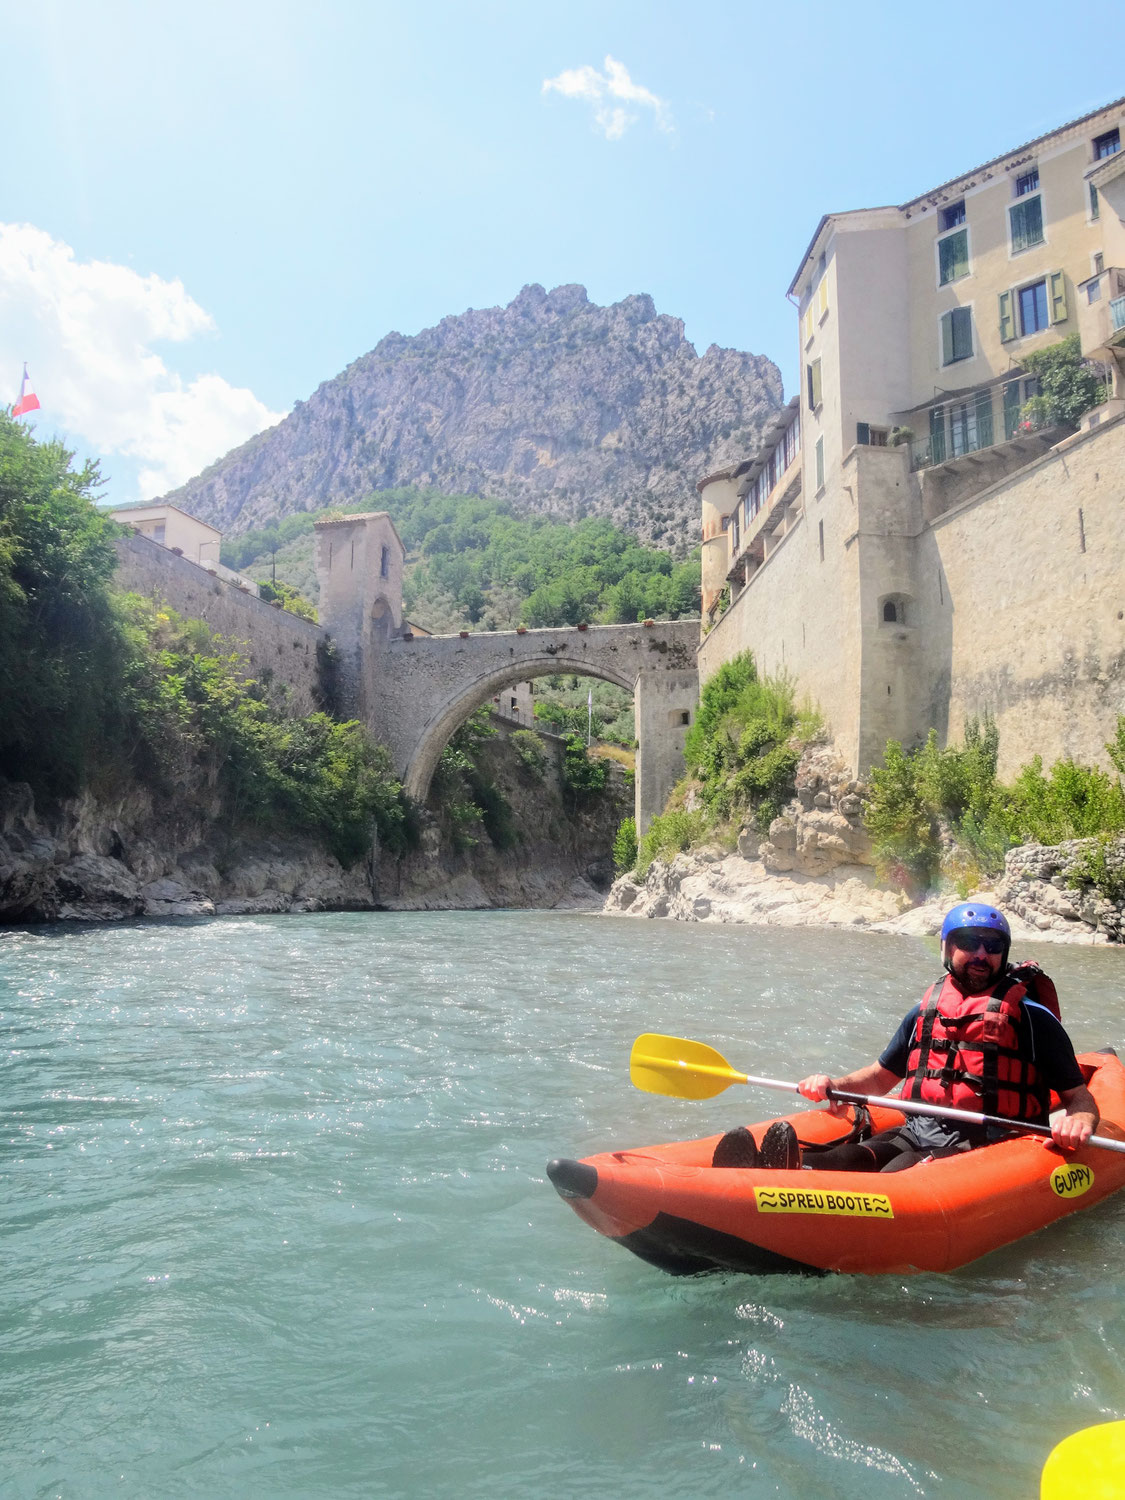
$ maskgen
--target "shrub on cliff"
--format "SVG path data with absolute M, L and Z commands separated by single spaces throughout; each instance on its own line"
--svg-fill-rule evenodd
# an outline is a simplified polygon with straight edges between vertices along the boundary
M 503 793 L 485 769 L 480 748 L 497 734 L 487 707 L 471 713 L 452 735 L 440 758 L 431 789 L 440 813 L 448 823 L 453 849 L 463 853 L 478 842 L 473 827 L 481 826 L 494 847 L 503 850 L 513 846 L 519 837 L 511 807 Z
M 678 808 L 654 818 L 647 832 L 639 842 L 634 872 L 637 881 L 644 881 L 654 860 L 670 861 L 676 855 L 705 840 L 712 827 L 712 821 L 704 808 L 698 808 L 692 811 Z
M 562 779 L 564 791 L 572 805 L 580 803 L 603 792 L 608 778 L 608 770 L 605 760 L 590 756 L 584 739 L 578 735 L 570 735 L 565 739 L 562 767 Z
M 996 778 L 998 735 L 993 720 L 967 720 L 963 745 L 939 747 L 934 729 L 920 748 L 907 753 L 897 741 L 887 742 L 883 766 L 872 770 L 872 791 L 864 816 L 882 875 L 924 890 L 944 875 L 965 890 L 1003 870 L 1006 851 L 1022 843 L 1057 844 L 1071 839 L 1111 834 L 1125 829 L 1125 793 L 1120 778 L 1069 759 L 1058 760 L 1046 774 L 1038 755 L 1006 786 Z M 1118 718 L 1116 738 L 1105 747 L 1118 770 L 1125 770 L 1125 718 Z
M 723 665 L 703 688 L 695 720 L 685 739 L 685 762 L 689 773 L 698 780 L 700 797 L 717 822 L 750 815 L 763 832 L 793 794 L 800 742 L 812 739 L 819 730 L 819 718 L 812 710 L 796 708 L 792 685 L 784 679 L 760 678 L 751 654 L 746 651 Z
M 509 735 L 510 743 L 522 767 L 535 777 L 541 779 L 545 773 L 547 765 L 547 756 L 541 736 L 531 730 L 516 729 Z
M 637 861 L 638 848 L 635 819 L 630 817 L 623 820 L 616 833 L 613 846 L 613 858 L 615 870 L 619 875 L 634 869 Z
M 170 796 L 191 797 L 209 784 L 217 790 L 225 818 L 233 825 L 257 825 L 282 833 L 299 832 L 321 839 L 345 866 L 366 854 L 376 833 L 382 846 L 398 853 L 413 840 L 413 823 L 386 748 L 373 742 L 359 722 L 340 723 L 322 712 L 299 718 L 286 717 L 262 683 L 247 678 L 244 661 L 197 621 L 186 621 L 133 595 L 121 601 L 120 617 L 130 648 L 123 673 L 122 703 L 134 736 L 127 744 L 136 772 Z
M 317 619 L 317 611 L 314 605 L 300 594 L 294 586 L 280 579 L 275 580 L 261 579 L 258 583 L 260 596 L 265 602 L 281 604 L 285 610 L 315 623 Z

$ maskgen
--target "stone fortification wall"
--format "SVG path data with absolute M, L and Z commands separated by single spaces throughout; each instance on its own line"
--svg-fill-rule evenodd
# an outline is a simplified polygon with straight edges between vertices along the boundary
M 805 513 L 700 646 L 700 683 L 741 650 L 750 649 L 763 672 L 787 674 L 820 708 L 843 759 L 861 774 L 880 760 L 887 737 L 915 745 L 933 726 L 943 741 L 960 741 L 966 716 L 993 713 L 1000 731 L 1000 774 L 1006 778 L 1036 753 L 1048 764 L 1067 756 L 1109 767 L 1104 750 L 1125 702 L 1125 417 L 1073 437 L 926 524 L 917 476 L 908 475 L 905 450 L 854 449 L 845 461 L 840 489 L 805 499 Z
M 115 581 L 118 587 L 162 602 L 186 618 L 201 619 L 244 654 L 253 675 L 282 684 L 290 690 L 289 706 L 294 714 L 308 714 L 321 707 L 318 645 L 328 639 L 327 632 L 316 624 L 266 603 L 136 532 L 117 540 L 118 566 Z
M 746 649 L 752 652 L 760 672 L 775 676 L 787 674 L 797 682 L 798 696 L 809 695 L 828 722 L 837 745 L 850 766 L 858 763 L 858 728 L 856 706 L 859 700 L 860 623 L 855 601 L 858 584 L 858 551 L 850 538 L 856 527 L 856 509 L 847 496 L 822 499 L 806 495 L 804 512 L 779 541 L 757 573 L 701 643 L 698 658 L 701 686 L 722 664 Z M 824 556 L 819 541 L 824 527 Z
M 921 719 L 959 740 L 966 715 L 993 712 L 1000 730 L 1000 774 L 1006 776 L 1037 752 L 1047 764 L 1064 755 L 1110 768 L 1104 747 L 1125 704 L 1125 422 L 1121 420 L 1069 439 L 1017 475 L 1008 477 L 933 523 L 919 538 L 917 564 L 918 628 L 926 649 L 929 693 Z

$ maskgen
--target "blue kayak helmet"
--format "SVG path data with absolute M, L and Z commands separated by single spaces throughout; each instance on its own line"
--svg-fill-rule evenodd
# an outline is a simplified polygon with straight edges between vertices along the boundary
M 950 966 L 947 940 L 953 932 L 966 928 L 997 931 L 1006 940 L 1002 958 L 1001 971 L 1006 967 L 1011 940 L 1011 931 L 1008 921 L 998 909 L 990 905 L 974 902 L 963 902 L 950 909 L 943 921 L 940 934 L 943 965 L 948 970 Z

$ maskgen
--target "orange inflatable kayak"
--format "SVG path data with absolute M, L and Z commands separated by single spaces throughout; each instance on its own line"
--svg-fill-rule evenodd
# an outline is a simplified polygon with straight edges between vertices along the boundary
M 757 1273 L 790 1272 L 908 1273 L 951 1271 L 1083 1208 L 1096 1204 L 1125 1184 L 1125 1154 L 1090 1146 L 1065 1154 L 1043 1137 L 1019 1136 L 894 1173 L 714 1168 L 710 1164 L 719 1135 L 701 1139 L 550 1162 L 547 1170 L 554 1187 L 586 1223 L 660 1269 L 680 1275 L 718 1269 Z M 1102 1115 L 1098 1134 L 1125 1141 L 1125 1065 L 1113 1054 L 1094 1053 L 1078 1059 Z M 828 1142 L 846 1133 L 850 1126 L 821 1109 L 788 1115 L 803 1142 Z M 889 1108 L 871 1110 L 875 1131 L 900 1125 L 906 1117 Z M 750 1126 L 758 1144 L 771 1120 Z

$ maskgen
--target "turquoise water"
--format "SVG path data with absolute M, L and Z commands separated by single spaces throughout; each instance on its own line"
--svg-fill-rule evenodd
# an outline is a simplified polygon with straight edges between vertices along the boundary
M 719 928 L 533 913 L 323 915 L 9 932 L 0 937 L 0 1003 L 5 1039 L 0 1115 L 0 1215 L 4 1295 L 0 1313 L 0 1494 L 6 1497 L 686 1495 L 1033 1497 L 1045 1455 L 1068 1432 L 1125 1414 L 1125 1313 L 1118 1287 L 1125 1195 L 949 1277 L 670 1279 L 592 1233 L 556 1196 L 543 1175 L 547 1157 L 708 1133 L 770 1114 L 780 1099 L 739 1089 L 697 1105 L 636 1093 L 627 1082 L 627 1050 L 642 1029 L 698 1036 L 720 1047 L 737 1066 L 782 1077 L 852 1065 L 875 1052 L 935 970 L 934 950 L 911 940 L 835 932 Z M 1125 1046 L 1125 956 L 1099 948 L 1040 949 L 1060 983 L 1066 1017 L 1079 1047 Z

